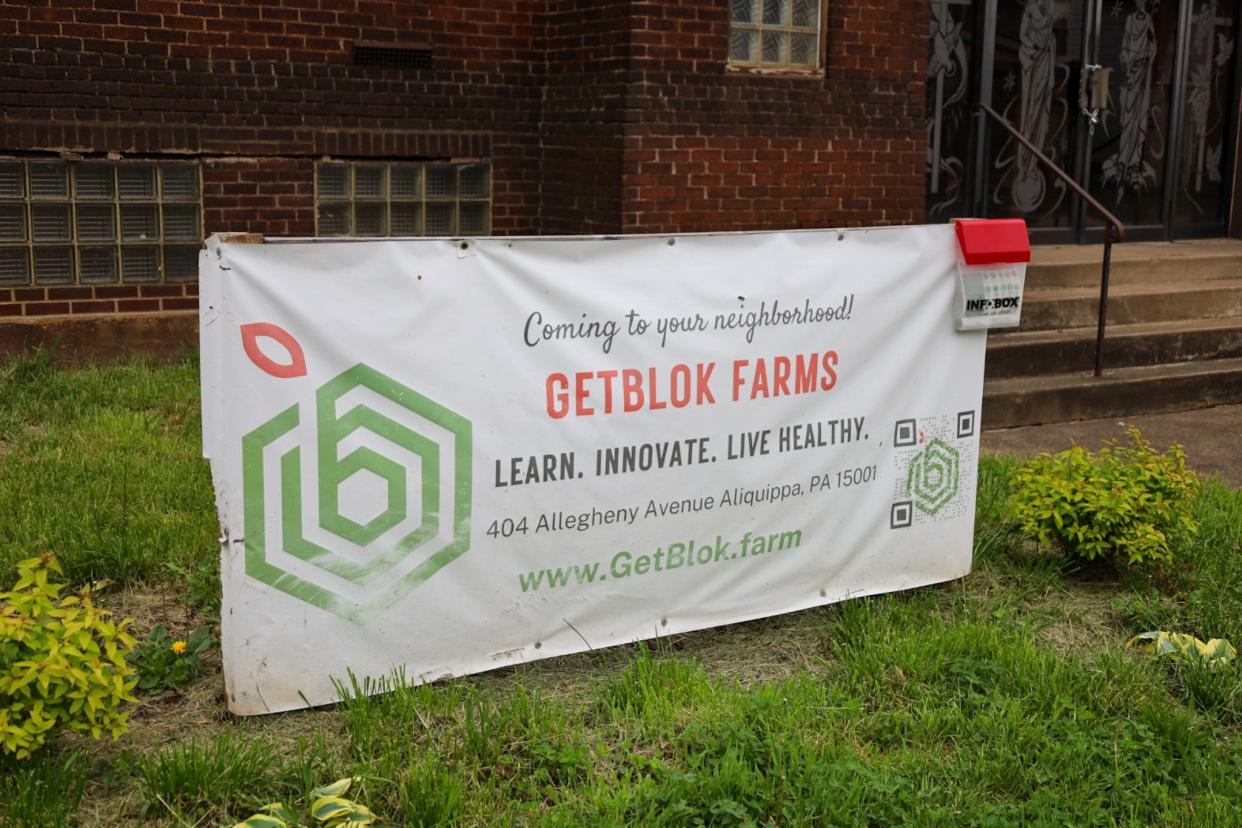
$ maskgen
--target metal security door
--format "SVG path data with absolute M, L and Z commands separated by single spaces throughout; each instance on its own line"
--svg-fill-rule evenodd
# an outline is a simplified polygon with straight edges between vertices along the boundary
M 1063 3 L 1052 0 L 1030 0 L 1024 3 L 1001 3 L 995 25 L 991 106 L 1059 166 L 1073 173 L 1076 144 L 1081 140 L 1082 125 L 1076 104 L 1084 44 L 1084 0 Z M 1010 135 L 992 133 L 987 198 L 991 209 L 1002 208 L 1010 215 L 1025 217 L 1033 231 L 1047 240 L 1071 241 L 1074 202 L 1070 190 Z
M 1180 106 L 1175 114 L 1176 137 L 1174 163 L 1171 172 L 1171 195 L 1167 222 L 1173 238 L 1224 235 L 1227 225 L 1236 148 L 1233 143 L 1237 136 L 1242 69 L 1238 48 L 1241 15 L 1237 0 L 1195 0 L 1183 3 L 1183 32 L 1181 42 L 1182 93 Z
M 1087 129 L 1087 189 L 1125 223 L 1129 239 L 1167 238 L 1166 213 L 1176 100 L 1180 91 L 1176 88 L 1179 3 L 1163 0 L 1098 0 L 1088 11 L 1094 35 L 1089 39 L 1089 67 L 1098 66 L 1109 69 L 1109 106 L 1096 114 L 1097 123 Z M 1087 228 L 1103 230 L 1097 215 L 1085 215 Z
M 1088 141 L 1086 181 L 1089 190 L 1127 224 L 1130 239 L 1170 239 L 1225 234 L 1237 109 L 1236 2 L 1228 0 L 1097 0 L 1089 11 L 1093 32 L 1090 62 L 1110 68 L 1109 105 Z M 1094 241 L 1102 236 L 1102 224 L 1096 215 L 1078 215 L 1079 237 Z
M 1010 135 L 976 118 L 973 129 L 962 129 L 975 102 L 984 101 L 1126 223 L 1132 241 L 1225 235 L 1238 112 L 1239 62 L 1236 46 L 1240 14 L 1233 0 L 931 0 L 927 106 L 928 155 L 927 210 L 930 221 L 965 215 L 1026 218 L 1034 239 L 1043 242 L 1093 242 L 1102 240 L 1102 224 L 1058 177 L 1045 168 Z M 1108 103 L 1098 111 L 1088 110 L 1093 82 L 1106 85 Z

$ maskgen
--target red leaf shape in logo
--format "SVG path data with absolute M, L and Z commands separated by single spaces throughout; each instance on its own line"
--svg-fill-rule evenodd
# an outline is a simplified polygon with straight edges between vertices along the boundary
M 246 354 L 255 365 L 268 374 L 280 378 L 291 378 L 305 375 L 307 371 L 303 350 L 297 340 L 289 333 L 279 326 L 271 323 L 250 323 L 241 326 L 242 343 Z M 291 361 L 286 364 L 277 363 L 262 352 L 257 343 L 258 337 L 267 337 L 281 344 L 288 353 Z

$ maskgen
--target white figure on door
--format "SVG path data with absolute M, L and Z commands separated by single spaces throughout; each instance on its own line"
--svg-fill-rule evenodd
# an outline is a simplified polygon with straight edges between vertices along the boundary
M 1055 88 L 1055 59 L 1054 14 L 1052 0 L 1026 0 L 1019 31 L 1019 61 L 1021 68 L 1021 88 L 1019 128 L 1023 135 L 1038 148 L 1044 149 L 1049 134 L 1053 93 Z M 1037 209 L 1044 199 L 1046 188 L 1045 176 L 1033 154 L 1020 146 L 1016 149 L 1016 167 L 1012 187 L 1012 204 L 1019 211 L 1029 213 Z
M 1126 19 L 1120 57 L 1122 72 L 1122 87 L 1119 111 L 1121 131 L 1117 152 L 1103 163 L 1102 169 L 1104 183 L 1117 186 L 1119 203 L 1128 188 L 1140 192 L 1156 181 L 1155 169 L 1144 157 L 1150 118 L 1152 76 L 1157 50 L 1154 20 L 1152 12 L 1154 5 L 1146 0 L 1136 0 L 1135 9 Z

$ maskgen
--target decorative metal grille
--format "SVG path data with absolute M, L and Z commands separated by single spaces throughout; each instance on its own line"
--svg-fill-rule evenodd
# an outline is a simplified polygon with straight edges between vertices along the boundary
M 430 69 L 432 65 L 432 49 L 424 45 L 368 42 L 354 43 L 352 54 L 354 66 L 375 67 L 404 70 L 421 70 Z

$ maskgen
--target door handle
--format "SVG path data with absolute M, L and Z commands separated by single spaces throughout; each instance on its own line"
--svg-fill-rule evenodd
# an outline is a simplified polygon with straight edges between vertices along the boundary
M 1107 110 L 1109 101 L 1109 89 L 1111 69 L 1096 65 L 1091 72 L 1089 84 L 1090 96 L 1089 94 L 1091 108 L 1097 110 Z
M 1109 87 L 1111 70 L 1098 64 L 1084 64 L 1083 87 L 1081 99 L 1084 103 L 1081 107 L 1082 114 L 1088 118 L 1089 124 L 1089 135 L 1093 135 L 1095 127 L 1099 120 L 1099 112 L 1107 110 L 1109 101 Z

